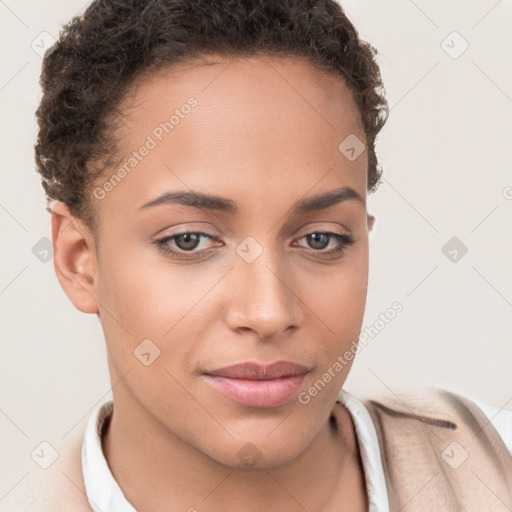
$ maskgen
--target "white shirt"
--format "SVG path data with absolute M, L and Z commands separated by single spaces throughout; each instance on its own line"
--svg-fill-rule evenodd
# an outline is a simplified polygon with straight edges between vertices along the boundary
M 113 409 L 113 401 L 108 401 L 97 407 L 88 420 L 82 445 L 81 456 L 81 461 L 85 487 L 89 502 L 94 512 L 136 512 L 135 508 L 128 502 L 112 474 L 102 450 L 101 443 L 101 434 L 105 419 L 110 415 Z M 341 390 L 338 399 L 349 411 L 354 423 L 363 465 L 368 493 L 369 505 L 369 512 L 388 512 L 389 508 L 387 491 L 377 435 L 374 424 L 368 411 L 361 401 L 346 391 Z M 501 409 L 474 401 L 479 406 L 498 432 L 512 457 L 512 411 Z

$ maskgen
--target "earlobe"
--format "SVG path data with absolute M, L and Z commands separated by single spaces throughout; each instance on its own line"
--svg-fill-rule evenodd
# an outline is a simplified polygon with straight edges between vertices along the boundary
M 53 259 L 56 275 L 64 291 L 76 308 L 85 313 L 98 313 L 98 309 L 96 297 L 97 275 L 97 262 L 93 235 L 82 222 L 70 213 L 68 207 L 58 200 L 51 208 L 52 220 L 52 239 L 55 250 Z
M 371 233 L 373 230 L 375 222 L 375 217 L 372 215 L 368 213 L 367 215 L 367 219 L 368 233 Z

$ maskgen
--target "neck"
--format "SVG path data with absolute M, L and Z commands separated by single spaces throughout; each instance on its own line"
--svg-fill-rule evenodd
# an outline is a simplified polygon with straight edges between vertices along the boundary
M 113 416 L 102 441 L 104 453 L 112 473 L 128 501 L 138 510 L 164 511 L 173 510 L 195 511 L 236 510 L 252 511 L 273 510 L 301 511 L 306 510 L 341 510 L 339 505 L 347 506 L 342 510 L 367 510 L 366 493 L 362 468 L 353 424 L 349 411 L 338 402 L 331 415 L 306 448 L 298 456 L 279 466 L 262 469 L 224 466 L 196 449 L 157 422 L 141 407 L 130 402 L 130 408 L 125 410 L 122 400 L 116 401 Z

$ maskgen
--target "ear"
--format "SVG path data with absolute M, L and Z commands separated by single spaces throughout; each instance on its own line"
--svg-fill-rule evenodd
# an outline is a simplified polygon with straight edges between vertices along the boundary
M 71 214 L 67 206 L 62 202 L 58 201 L 51 207 L 52 223 L 52 239 L 54 247 L 54 266 L 57 277 L 64 291 L 76 308 L 85 313 L 98 313 L 98 307 L 96 297 L 97 275 L 97 266 L 96 249 L 93 234 L 82 222 Z
M 375 217 L 372 215 L 368 213 L 367 216 L 367 220 L 368 232 L 371 233 L 374 227 L 375 221 Z

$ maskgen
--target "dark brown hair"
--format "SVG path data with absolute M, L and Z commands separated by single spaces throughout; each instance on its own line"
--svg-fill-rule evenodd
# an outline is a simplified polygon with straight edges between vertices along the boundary
M 306 57 L 319 69 L 341 76 L 355 98 L 365 135 L 368 158 L 368 191 L 373 192 L 379 183 L 381 173 L 375 152 L 376 136 L 387 120 L 388 110 L 379 68 L 375 60 L 377 49 L 362 40 L 338 3 L 333 0 L 96 0 L 86 10 L 63 27 L 58 40 L 44 57 L 40 82 L 44 93 L 36 113 L 39 129 L 35 150 L 37 170 L 41 176 L 48 203 L 56 199 L 65 203 L 75 217 L 80 218 L 94 231 L 97 226 L 92 203 L 91 190 L 95 181 L 117 159 L 114 119 L 128 88 L 141 73 L 161 69 L 168 65 L 212 53 L 228 56 L 276 55 Z

